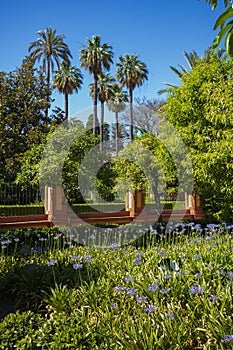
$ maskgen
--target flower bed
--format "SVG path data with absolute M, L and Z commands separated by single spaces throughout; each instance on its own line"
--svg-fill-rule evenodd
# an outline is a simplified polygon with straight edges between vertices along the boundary
M 65 235 L 56 228 L 23 230 L 5 233 L 1 240 L 0 289 L 2 295 L 10 297 L 14 311 L 2 318 L 0 325 L 1 342 L 0 349 L 171 349 L 231 349 L 233 345 L 232 295 L 233 269 L 233 258 L 232 227 L 225 224 L 203 226 L 193 223 L 170 225 L 166 232 L 164 226 L 151 228 L 142 236 L 122 246 L 115 244 L 106 248 L 100 248 L 90 245 L 82 246 L 69 235 Z M 143 228 L 139 225 L 123 226 L 122 232 L 132 230 L 137 232 Z M 106 228 L 106 232 L 116 230 L 116 228 Z

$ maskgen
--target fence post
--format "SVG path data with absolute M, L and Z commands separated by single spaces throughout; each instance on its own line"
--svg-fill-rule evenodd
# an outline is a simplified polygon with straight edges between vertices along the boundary
M 64 226 L 68 225 L 68 204 L 65 198 L 64 194 L 62 190 L 62 187 L 58 186 L 54 187 L 46 186 L 45 189 L 45 209 L 46 213 L 48 216 L 48 221 L 52 222 L 56 225 L 64 225 Z
M 202 205 L 202 199 L 201 195 L 198 194 L 194 192 L 192 195 L 185 193 L 185 208 L 190 210 L 190 214 L 194 216 L 192 217 L 195 219 L 200 219 L 204 218 L 203 210 Z
M 141 191 L 137 191 L 131 192 L 132 191 L 127 191 L 126 196 L 126 211 L 129 211 L 130 213 L 130 217 L 135 217 L 140 214 L 140 213 L 143 209 L 145 205 L 145 193 Z

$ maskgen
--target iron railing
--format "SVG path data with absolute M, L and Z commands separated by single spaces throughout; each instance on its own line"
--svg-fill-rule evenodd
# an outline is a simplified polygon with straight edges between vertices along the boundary
M 31 215 L 35 215 L 44 214 L 44 206 L 42 202 L 40 193 L 39 189 L 32 188 L 32 186 L 25 188 L 20 185 L 14 184 L 0 184 L 0 216 L 16 216 Z

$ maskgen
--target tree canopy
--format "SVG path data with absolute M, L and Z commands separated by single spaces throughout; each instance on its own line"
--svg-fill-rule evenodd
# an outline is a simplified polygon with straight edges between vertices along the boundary
M 55 111 L 55 115 L 45 116 L 43 112 L 46 104 L 46 98 L 47 92 L 43 72 L 34 68 L 32 60 L 28 57 L 24 59 L 21 67 L 7 74 L 8 73 L 0 72 L 0 136 L 1 142 L 0 153 L 1 169 L 0 178 L 6 182 L 13 181 L 17 172 L 20 168 L 24 152 L 28 150 L 34 144 L 39 144 L 52 125 L 56 125 L 60 123 L 64 117 L 59 110 Z
M 203 195 L 206 213 L 210 213 L 216 218 L 227 219 L 228 215 L 232 212 L 232 203 L 233 188 L 232 184 L 233 172 L 232 152 L 233 150 L 233 135 L 232 131 L 233 121 L 232 117 L 233 111 L 233 91 L 232 87 L 233 83 L 232 76 L 233 71 L 231 62 L 213 56 L 207 64 L 203 59 L 192 69 L 192 71 L 182 75 L 182 85 L 174 89 L 171 89 L 165 109 L 166 118 L 173 124 L 183 139 L 188 149 L 193 165 L 195 190 Z

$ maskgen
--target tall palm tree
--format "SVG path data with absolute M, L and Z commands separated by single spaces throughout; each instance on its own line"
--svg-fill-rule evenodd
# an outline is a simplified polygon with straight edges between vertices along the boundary
M 74 92 L 78 92 L 80 89 L 83 82 L 83 77 L 81 73 L 80 69 L 74 66 L 71 66 L 70 62 L 66 61 L 63 61 L 60 65 L 58 70 L 54 72 L 55 74 L 53 78 L 53 87 L 56 89 L 60 92 L 64 94 L 65 98 L 65 113 L 66 123 L 68 123 L 68 95 L 72 94 Z
M 39 37 L 35 42 L 33 42 L 29 45 L 29 49 L 30 55 L 34 62 L 42 60 L 43 68 L 46 74 L 47 96 L 47 107 L 45 111 L 46 116 L 48 116 L 49 99 L 50 83 L 50 78 L 51 70 L 54 70 L 54 60 L 59 68 L 60 58 L 64 61 L 69 61 L 69 58 L 73 58 L 66 43 L 64 43 L 64 35 L 56 35 L 56 29 L 53 30 L 50 26 L 43 31 L 38 31 Z
M 110 74 L 101 72 L 98 76 L 97 89 L 97 97 L 101 104 L 101 108 L 100 129 L 100 150 L 104 149 L 103 148 L 104 130 L 104 103 L 110 99 L 112 95 L 112 85 L 114 81 L 114 79 Z M 94 84 L 90 84 L 90 93 L 92 97 L 93 99 L 95 95 L 94 87 Z
M 137 86 L 141 86 L 144 81 L 148 79 L 148 71 L 145 63 L 139 60 L 137 55 L 130 55 L 126 54 L 125 57 L 119 57 L 120 63 L 117 63 L 116 79 L 120 82 L 121 85 L 127 87 L 129 92 L 129 100 L 130 122 L 130 140 L 132 143 L 133 139 L 133 91 Z
M 98 93 L 97 88 L 98 80 L 98 76 L 104 68 L 106 71 L 110 71 L 110 66 L 113 62 L 112 58 L 113 58 L 112 46 L 105 43 L 101 45 L 101 36 L 93 36 L 92 39 L 87 38 L 87 45 L 84 49 L 80 50 L 80 55 L 81 67 L 84 67 L 85 69 L 89 69 L 89 74 L 93 74 L 94 82 L 94 88 L 93 111 L 93 133 L 96 134 L 97 116 L 97 107 Z
M 128 100 L 128 95 L 126 91 L 122 90 L 121 86 L 118 84 L 114 84 L 112 87 L 112 95 L 110 101 L 108 102 L 108 106 L 109 110 L 115 112 L 116 132 L 115 130 L 116 136 L 115 134 L 116 140 L 115 138 L 116 146 L 116 154 L 118 154 L 119 150 L 119 121 L 118 114 L 125 109 L 125 102 L 129 101 Z

